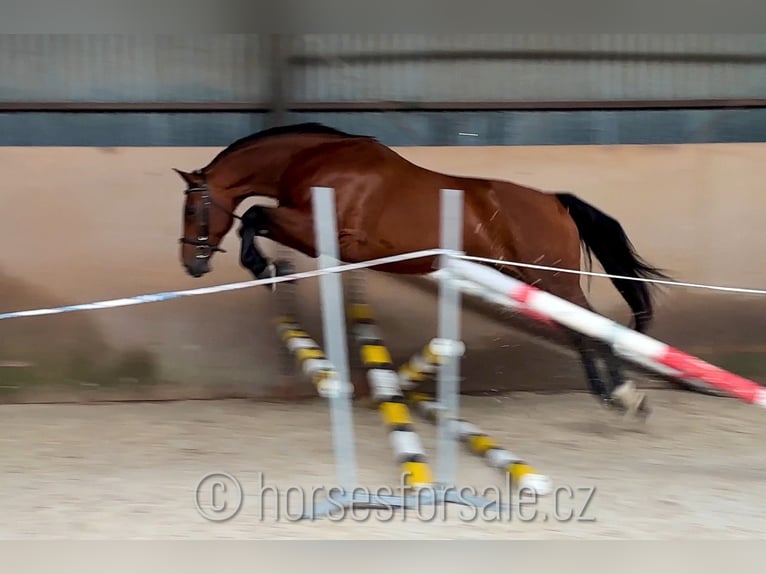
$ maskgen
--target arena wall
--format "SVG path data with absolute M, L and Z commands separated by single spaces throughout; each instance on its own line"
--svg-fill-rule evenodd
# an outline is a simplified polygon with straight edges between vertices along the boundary
M 178 257 L 183 185 L 170 168 L 192 169 L 205 164 L 217 150 L 207 148 L 0 148 L 0 169 L 3 173 L 2 252 L 0 259 L 0 309 L 13 310 L 83 302 L 246 280 L 251 278 L 238 267 L 234 232 L 224 242 L 231 252 L 215 256 L 213 273 L 195 281 L 183 272 Z M 399 153 L 425 167 L 455 174 L 509 179 L 550 191 L 570 190 L 620 220 L 641 254 L 680 280 L 758 288 L 766 285 L 762 259 L 766 197 L 762 189 L 766 179 L 765 144 L 703 144 L 670 146 L 589 146 L 396 148 Z M 269 294 L 262 288 L 103 311 L 0 321 L 0 401 L 30 400 L 44 395 L 59 400 L 88 397 L 173 398 L 204 396 L 271 396 L 279 392 L 278 343 L 272 327 Z M 685 350 L 724 360 L 744 350 L 756 357 L 763 345 L 764 298 L 692 289 L 668 288 L 659 296 L 657 320 L 651 334 Z M 557 390 L 585 388 L 579 364 L 517 334 L 495 318 L 470 309 L 463 316 L 468 353 L 464 362 L 465 390 Z M 436 301 L 430 289 L 382 275 L 371 279 L 369 293 L 396 359 L 403 360 L 436 332 Z M 595 308 L 625 323 L 628 312 L 607 280 L 592 279 L 590 290 Z M 309 329 L 322 341 L 316 280 L 300 284 L 300 311 Z M 755 377 L 756 364 L 737 362 L 725 366 Z M 314 268 L 314 261 L 298 257 L 299 269 Z

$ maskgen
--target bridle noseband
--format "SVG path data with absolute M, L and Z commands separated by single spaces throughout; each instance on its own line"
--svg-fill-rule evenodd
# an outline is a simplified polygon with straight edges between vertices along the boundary
M 201 260 L 206 260 L 210 258 L 214 252 L 221 252 L 225 254 L 226 250 L 210 243 L 209 238 L 210 217 L 211 207 L 214 206 L 224 211 L 236 219 L 241 219 L 240 217 L 219 205 L 212 200 L 207 184 L 203 184 L 189 187 L 183 192 L 187 197 L 192 193 L 200 193 L 201 197 L 200 204 L 201 208 L 197 215 L 199 223 L 198 233 L 196 239 L 188 239 L 183 236 L 180 240 L 181 243 L 195 246 L 195 258 Z

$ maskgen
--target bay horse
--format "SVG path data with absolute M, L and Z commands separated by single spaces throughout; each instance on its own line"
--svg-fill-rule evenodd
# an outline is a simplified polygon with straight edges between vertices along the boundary
M 188 274 L 197 278 L 209 272 L 211 258 L 237 218 L 242 220 L 240 262 L 257 277 L 273 276 L 275 267 L 256 246 L 255 237 L 262 236 L 314 258 L 318 256 L 314 238 L 311 186 L 327 186 L 335 190 L 340 259 L 349 264 L 439 247 L 440 189 L 447 188 L 464 190 L 463 250 L 467 255 L 512 262 L 531 263 L 580 271 L 583 250 L 588 267 L 594 254 L 608 274 L 639 278 L 668 278 L 662 271 L 648 264 L 638 255 L 619 222 L 571 193 L 548 193 L 506 181 L 448 175 L 417 166 L 371 136 L 350 134 L 321 124 L 307 123 L 271 128 L 237 140 L 217 154 L 206 167 L 189 172 L 173 168 L 186 183 L 180 258 Z M 567 331 L 580 356 L 591 393 L 607 406 L 622 412 L 648 413 L 644 395 L 626 384 L 618 358 L 607 344 Z M 500 271 L 591 310 L 578 275 L 496 264 Z M 648 285 L 642 282 L 618 278 L 611 281 L 632 311 L 632 328 L 644 333 L 653 318 L 653 298 Z M 435 256 L 378 266 L 375 270 L 398 274 L 426 275 L 436 270 Z M 247 197 L 265 197 L 277 201 L 277 207 L 252 206 L 242 218 L 234 214 L 238 206 Z M 608 378 L 598 373 L 599 358 L 605 362 Z

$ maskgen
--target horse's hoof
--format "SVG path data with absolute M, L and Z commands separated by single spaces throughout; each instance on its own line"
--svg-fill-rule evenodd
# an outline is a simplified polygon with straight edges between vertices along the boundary
M 258 279 L 266 279 L 286 276 L 294 273 L 294 266 L 288 261 L 280 260 L 276 260 L 268 263 L 268 264 L 262 273 L 258 275 Z M 272 292 L 276 291 L 278 284 L 278 282 L 266 284 L 265 287 Z M 294 283 L 294 279 L 289 281 L 285 281 L 285 283 Z
M 611 401 L 613 406 L 626 416 L 637 417 L 646 419 L 650 413 L 650 410 L 647 403 L 647 398 L 646 394 L 637 390 L 632 382 L 626 382 L 615 389 L 612 393 Z
M 262 272 L 257 275 L 257 279 L 260 280 L 270 279 L 276 277 L 278 270 L 276 266 L 273 262 L 269 262 L 266 266 Z M 268 283 L 263 286 L 268 290 L 272 292 L 276 290 L 276 283 Z
M 642 419 L 642 420 L 646 420 L 651 414 L 651 408 L 648 404 L 647 398 L 645 394 L 641 393 L 642 397 L 640 402 L 636 411 L 636 416 Z
M 614 411 L 620 415 L 624 415 L 627 410 L 621 401 L 617 400 L 612 397 L 607 397 L 602 399 L 602 403 L 605 408 L 610 411 Z
M 284 260 L 275 260 L 272 264 L 274 268 L 276 276 L 280 277 L 290 275 L 294 273 L 295 269 L 293 265 L 290 261 Z M 287 282 L 291 283 L 294 281 L 289 281 Z

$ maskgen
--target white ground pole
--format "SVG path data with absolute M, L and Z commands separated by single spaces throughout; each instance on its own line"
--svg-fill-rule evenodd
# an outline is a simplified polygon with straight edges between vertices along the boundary
M 329 362 L 333 364 L 338 374 L 337 386 L 329 398 L 338 485 L 342 492 L 330 496 L 328 500 L 314 506 L 303 518 L 315 519 L 348 508 L 419 508 L 423 505 L 433 505 L 451 503 L 491 510 L 503 511 L 509 506 L 500 501 L 471 496 L 457 490 L 452 483 L 457 456 L 457 443 L 445 418 L 441 421 L 443 442 L 436 463 L 447 453 L 447 464 L 443 469 L 442 484 L 431 487 L 420 487 L 415 494 L 379 495 L 357 488 L 355 444 L 353 429 L 352 404 L 342 284 L 342 279 L 338 272 L 320 275 L 320 285 L 324 344 Z M 447 364 L 440 383 L 440 398 L 457 414 L 460 353 L 454 353 L 454 349 L 462 347 L 459 334 L 459 289 L 455 286 L 447 286 L 447 302 L 442 301 L 444 292 L 440 293 L 439 332 L 444 341 L 444 355 L 453 358 Z M 312 197 L 319 268 L 323 269 L 339 265 L 338 240 L 334 189 L 325 187 L 312 187 Z M 459 245 L 462 237 L 462 192 L 442 191 L 442 223 L 442 242 L 446 239 L 448 245 Z M 456 216 L 461 224 L 455 227 Z

